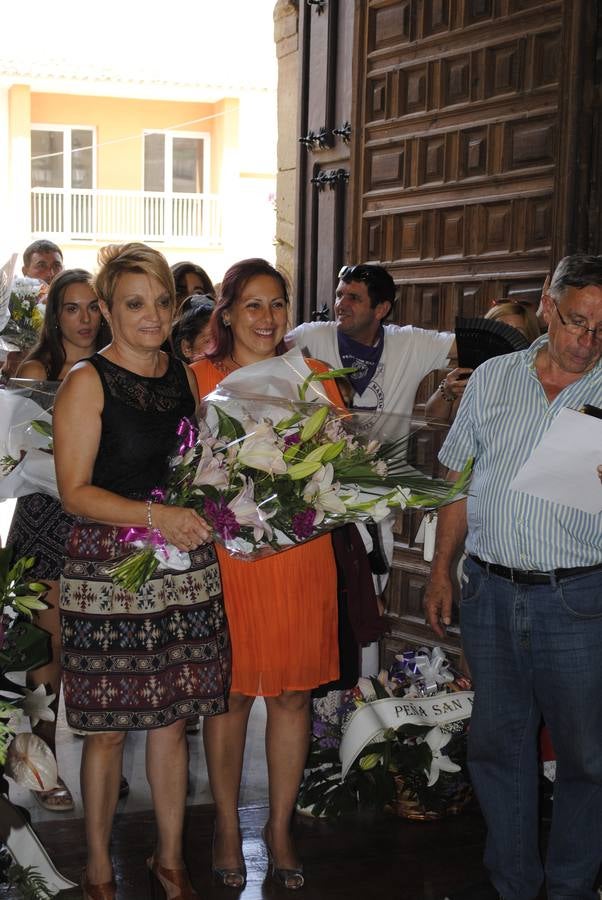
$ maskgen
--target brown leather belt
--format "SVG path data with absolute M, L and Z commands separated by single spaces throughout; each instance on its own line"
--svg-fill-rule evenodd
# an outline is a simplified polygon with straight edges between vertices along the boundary
M 571 577 L 589 574 L 602 569 L 602 564 L 585 567 L 561 568 L 547 572 L 541 572 L 530 570 L 519 570 L 484 561 L 473 555 L 468 556 L 482 568 L 493 574 L 515 583 L 526 584 L 549 584 L 552 580 L 559 581 Z

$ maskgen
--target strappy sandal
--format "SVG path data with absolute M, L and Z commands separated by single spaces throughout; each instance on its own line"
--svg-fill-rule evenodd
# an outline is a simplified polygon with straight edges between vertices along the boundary
M 47 791 L 32 791 L 39 805 L 46 810 L 52 812 L 69 812 L 74 810 L 74 801 L 71 792 L 62 779 L 58 777 L 56 787 Z
M 268 870 L 274 881 L 286 889 L 291 890 L 297 890 L 303 887 L 305 883 L 304 871 L 302 865 L 295 868 L 281 868 L 276 865 L 266 835 L 267 826 L 263 826 L 262 833 L 263 840 L 266 848 L 268 859 Z

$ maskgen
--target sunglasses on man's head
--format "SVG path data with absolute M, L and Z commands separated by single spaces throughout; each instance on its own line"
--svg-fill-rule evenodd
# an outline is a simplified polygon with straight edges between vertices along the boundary
M 338 278 L 348 283 L 352 281 L 361 282 L 366 284 L 375 291 L 382 300 L 386 300 L 392 304 L 395 302 L 395 286 L 392 278 L 388 272 L 381 266 L 368 264 L 360 264 L 352 266 L 343 266 L 338 273 Z
M 370 282 L 375 280 L 382 279 L 383 272 L 381 268 L 369 265 L 358 264 L 354 266 L 343 266 L 338 273 L 338 279 L 353 280 L 363 282 Z

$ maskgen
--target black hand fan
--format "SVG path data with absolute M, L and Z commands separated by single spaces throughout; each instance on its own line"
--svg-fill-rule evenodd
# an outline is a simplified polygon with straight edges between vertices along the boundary
M 475 369 L 484 361 L 493 357 L 528 348 L 530 343 L 519 330 L 499 320 L 480 318 L 465 318 L 457 317 L 455 331 L 459 366 Z

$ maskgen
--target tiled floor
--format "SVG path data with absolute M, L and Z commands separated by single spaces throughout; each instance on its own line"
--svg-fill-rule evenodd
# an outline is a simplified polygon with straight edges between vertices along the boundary
M 241 806 L 265 805 L 267 801 L 267 774 L 264 749 L 265 707 L 263 700 L 257 699 L 254 705 L 250 717 L 241 790 Z M 130 784 L 130 795 L 119 803 L 119 812 L 127 813 L 151 809 L 150 793 L 145 774 L 144 751 L 145 735 L 132 733 L 127 737 L 123 771 Z M 75 736 L 66 724 L 62 702 L 57 727 L 57 754 L 60 773 L 72 791 L 76 805 L 74 812 L 68 815 L 78 819 L 82 816 L 82 806 L 79 779 L 80 760 L 83 740 Z M 190 768 L 188 805 L 206 804 L 211 802 L 201 733 L 189 737 Z M 53 813 L 45 810 L 36 801 L 32 792 L 18 787 L 10 781 L 10 800 L 30 810 L 33 822 L 64 818 L 65 814 Z M 10 500 L 0 503 L 0 537 L 4 546 L 9 527 L 14 501 Z

